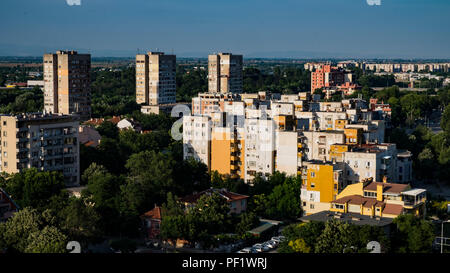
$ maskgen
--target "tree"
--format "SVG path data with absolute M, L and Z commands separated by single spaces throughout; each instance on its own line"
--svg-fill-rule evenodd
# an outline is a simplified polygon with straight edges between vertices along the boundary
M 283 184 L 276 186 L 268 197 L 268 204 L 266 209 L 266 213 L 269 217 L 277 219 L 283 219 L 294 220 L 298 218 L 301 213 L 300 202 L 300 192 L 301 184 L 300 177 L 287 177 Z
M 6 249 L 12 252 L 25 252 L 26 249 L 29 243 L 28 239 L 31 234 L 39 231 L 43 223 L 41 218 L 36 209 L 24 208 L 15 214 L 5 222 L 0 224 L 0 248 Z
M 6 183 L 6 190 L 15 200 L 21 207 L 26 207 L 28 206 L 42 210 L 45 210 L 52 196 L 60 194 L 62 189 L 65 187 L 63 176 L 61 172 L 49 172 L 51 171 L 40 172 L 34 168 L 27 169 L 20 173 L 16 173 L 9 178 Z
M 259 224 L 259 222 L 260 222 L 258 217 L 255 213 L 251 212 L 244 212 L 246 213 L 242 213 L 239 217 L 240 221 L 236 226 L 236 233 L 240 234 L 244 234 L 246 232 L 250 230 Z
M 425 220 L 414 216 L 414 215 L 406 214 L 408 215 L 401 215 L 394 219 L 393 224 L 394 222 L 395 227 L 392 244 L 395 252 L 406 253 L 427 253 L 431 252 L 432 245 L 434 238 L 434 230 L 432 224 Z
M 62 230 L 72 239 L 86 245 L 91 241 L 96 239 L 100 235 L 100 231 L 98 227 L 100 219 L 100 216 L 94 208 L 90 205 L 86 205 L 86 201 L 81 198 L 74 198 L 74 197 L 70 199 L 69 203 L 60 213 L 60 217 L 63 219 L 61 225 Z
M 295 242 L 300 239 L 305 242 L 305 246 L 304 251 L 308 248 L 313 252 L 314 252 L 317 240 L 322 233 L 326 225 L 322 222 L 317 222 L 313 221 L 313 222 L 302 223 L 298 224 L 293 224 L 289 225 L 283 229 L 283 234 L 287 239 L 281 243 L 279 248 L 279 252 L 284 253 L 288 253 L 295 252 L 298 250 L 293 249 Z
M 310 253 L 311 251 L 311 247 L 308 246 L 304 240 L 300 238 L 301 239 L 297 239 L 294 241 L 289 241 L 289 247 L 291 247 L 293 251 L 293 252 L 302 253 Z
M 97 127 L 97 130 L 100 134 L 103 138 L 103 136 L 114 139 L 117 139 L 119 134 L 119 130 L 117 126 L 113 123 L 109 121 L 104 121 L 102 124 Z
M 442 115 L 441 122 L 441 127 L 445 133 L 446 135 L 447 140 L 450 142 L 450 105 L 447 105 Z
M 24 251 L 26 253 L 66 253 L 66 246 L 68 242 L 68 237 L 55 227 L 51 226 L 46 226 L 41 230 L 39 230 L 32 233 L 27 237 L 28 244 Z
M 352 245 L 352 235 L 351 231 L 350 224 L 343 222 L 332 219 L 325 224 L 325 228 L 322 233 L 318 238 L 315 248 L 315 253 L 340 253 L 355 252 L 355 250 L 351 248 L 355 246 Z

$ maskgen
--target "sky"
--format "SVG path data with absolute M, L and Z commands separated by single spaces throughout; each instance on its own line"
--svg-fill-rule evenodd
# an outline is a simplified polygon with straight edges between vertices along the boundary
M 450 0 L 445 0 L 0 0 L 0 56 L 37 56 L 60 49 L 71 49 L 90 53 L 95 57 L 108 56 L 131 57 L 138 53 L 157 50 L 175 54 L 180 57 L 204 57 L 213 52 L 231 52 L 249 57 L 317 58 L 450 58 Z M 375 2 L 380 1 L 382 5 L 368 5 L 370 1 Z

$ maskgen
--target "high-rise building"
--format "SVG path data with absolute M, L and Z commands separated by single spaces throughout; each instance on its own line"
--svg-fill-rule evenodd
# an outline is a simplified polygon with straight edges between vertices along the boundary
M 75 51 L 57 51 L 56 54 L 45 54 L 43 59 L 44 63 L 44 110 L 49 113 L 67 114 L 78 114 L 82 120 L 89 120 L 91 113 L 91 99 L 90 78 L 91 58 L 90 54 L 79 54 Z
M 322 66 L 315 71 L 311 73 L 311 90 L 312 94 L 316 89 L 338 86 L 343 84 L 347 82 L 352 82 L 353 78 L 352 78 L 351 74 L 346 73 L 343 69 L 336 67 L 332 66 L 328 64 Z
M 29 168 L 35 168 L 41 171 L 60 171 L 63 173 L 67 187 L 79 185 L 80 174 L 79 165 L 79 145 L 78 140 L 79 122 L 77 116 L 66 115 L 44 114 L 39 114 L 13 115 L 0 115 L 0 140 L 1 144 L 0 149 L 0 172 L 13 173 L 17 173 Z
M 218 53 L 220 54 L 208 55 L 208 89 L 210 93 L 242 93 L 243 89 L 243 55 L 234 55 L 230 53 Z
M 153 105 L 170 104 L 176 102 L 176 55 L 166 55 L 161 52 L 149 52 L 146 54 L 142 54 L 136 55 L 136 103 L 144 105 Z

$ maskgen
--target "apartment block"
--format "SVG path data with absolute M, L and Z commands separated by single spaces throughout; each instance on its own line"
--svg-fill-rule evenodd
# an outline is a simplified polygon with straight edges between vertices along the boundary
M 211 160 L 211 170 L 216 171 L 221 174 L 227 174 L 231 176 L 231 178 L 239 178 L 244 179 L 245 166 L 244 162 L 245 154 L 244 150 L 245 142 L 244 132 L 243 128 L 238 128 L 234 126 L 228 127 L 214 127 L 212 130 L 212 136 L 211 151 L 212 155 Z
M 184 159 L 192 158 L 199 161 L 203 162 L 210 170 L 211 156 L 211 128 L 212 130 L 211 118 L 207 116 L 183 116 L 183 151 Z
M 352 146 L 348 151 L 343 153 L 343 159 L 346 165 L 346 169 L 347 173 L 346 176 L 350 184 L 356 183 L 368 178 L 372 178 L 377 181 L 381 181 L 385 177 L 390 181 L 394 181 L 398 178 L 397 159 L 397 150 L 395 144 L 365 144 L 358 146 Z
M 330 202 L 336 199 L 337 195 L 346 187 L 346 181 L 344 177 L 344 165 L 341 163 L 335 163 L 324 161 L 309 161 L 307 162 L 303 162 L 302 181 L 301 196 L 301 206 L 305 214 L 308 215 L 331 209 L 330 208 Z
M 153 106 L 158 105 L 171 104 L 176 102 L 176 55 L 166 55 L 162 52 L 149 52 L 146 54 L 140 54 L 136 55 L 136 102 L 144 106 L 149 105 Z
M 333 131 L 329 130 L 327 131 L 304 131 L 299 133 L 305 137 L 303 144 L 303 150 L 305 154 L 307 160 L 331 160 L 330 154 L 331 146 L 335 144 L 344 144 L 346 139 L 344 132 L 340 131 Z
M 253 119 L 246 119 L 245 122 L 244 132 L 245 138 L 245 182 L 250 184 L 258 172 L 264 177 L 267 177 L 273 173 L 275 169 L 275 124 L 273 120 Z
M 79 143 L 78 138 L 79 126 L 79 122 L 76 117 L 67 115 L 41 114 L 30 114 L 13 116 L 5 115 L 0 116 L 0 132 L 1 136 L 0 140 L 1 144 L 0 151 L 1 155 L 0 160 L 0 172 L 13 173 L 17 173 L 29 168 L 35 168 L 41 171 L 60 171 L 63 173 L 67 187 L 79 185 L 80 176 L 79 163 Z
M 243 89 L 243 55 L 234 55 L 230 53 L 218 53 L 220 54 L 208 55 L 208 89 L 210 93 L 242 93 Z
M 75 51 L 57 51 L 56 54 L 45 54 L 43 58 L 44 82 L 44 109 L 47 113 L 62 114 L 78 114 L 82 120 L 86 120 L 90 119 L 91 111 L 91 95 L 90 78 L 91 58 L 90 54 L 79 54 Z
M 346 77 L 346 73 L 342 68 L 334 67 L 328 64 L 326 64 L 317 68 L 315 71 L 311 72 L 311 94 L 317 89 L 324 88 L 341 85 L 347 82 L 351 81 L 352 77 L 347 75 Z
M 284 172 L 288 175 L 298 176 L 297 175 L 299 168 L 302 164 L 302 157 L 301 148 L 299 151 L 298 147 L 299 139 L 297 131 L 284 131 L 276 130 L 275 137 L 276 135 L 275 152 L 275 169 L 280 172 Z

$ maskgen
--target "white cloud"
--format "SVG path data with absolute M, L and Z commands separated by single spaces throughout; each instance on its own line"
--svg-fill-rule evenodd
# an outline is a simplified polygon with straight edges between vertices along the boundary
M 78 6 L 82 5 L 81 4 L 81 0 L 66 0 L 66 3 L 71 6 L 77 5 Z

